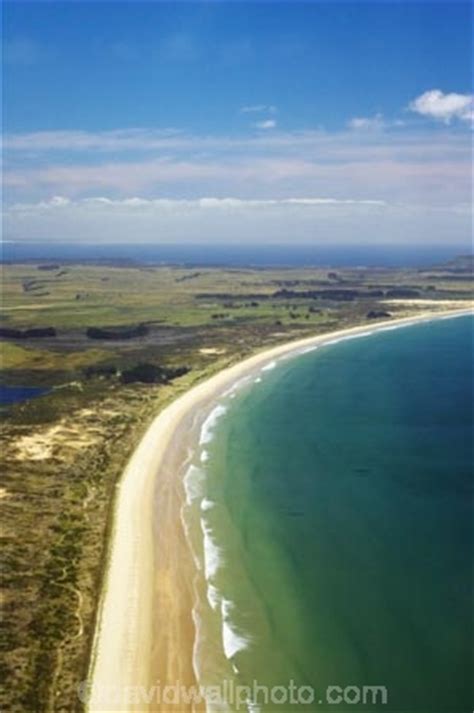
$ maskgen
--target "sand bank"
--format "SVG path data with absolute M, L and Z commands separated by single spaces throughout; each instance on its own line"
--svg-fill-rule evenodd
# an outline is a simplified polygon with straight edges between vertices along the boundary
M 352 335 L 416 323 L 424 320 L 472 313 L 465 309 L 440 312 L 427 312 L 408 318 L 387 320 L 302 339 L 268 349 L 226 369 L 189 390 L 161 412 L 152 423 L 131 458 L 118 486 L 108 564 L 100 605 L 89 679 L 92 694 L 88 706 L 89 712 L 112 711 L 192 710 L 191 706 L 156 705 L 158 688 L 177 683 L 187 688 L 196 683 L 193 665 L 194 629 L 192 615 L 195 567 L 186 539 L 180 515 L 184 497 L 183 483 L 178 475 L 186 457 L 192 425 L 208 416 L 216 399 L 238 380 L 286 355 Z M 148 697 L 154 702 L 147 704 Z

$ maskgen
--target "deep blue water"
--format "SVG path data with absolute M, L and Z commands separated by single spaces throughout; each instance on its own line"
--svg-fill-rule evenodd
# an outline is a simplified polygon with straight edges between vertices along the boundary
M 0 405 L 10 405 L 19 402 L 25 401 L 35 397 L 41 396 L 49 391 L 48 389 L 40 387 L 11 386 L 5 385 L 0 385 Z
M 214 429 L 214 439 L 208 446 L 206 501 L 202 516 L 221 565 L 210 581 L 229 604 L 224 608 L 235 636 L 233 661 L 241 684 L 287 685 L 290 679 L 317 691 L 315 704 L 299 710 L 323 711 L 370 710 L 384 713 L 465 713 L 472 710 L 473 499 L 473 319 L 464 317 L 425 323 L 324 346 L 261 373 L 261 381 L 239 391 Z M 331 686 L 384 686 L 389 697 L 386 705 L 324 705 L 327 688 Z M 287 710 L 278 705 L 262 709 Z
M 4 242 L 2 246 L 2 259 L 14 261 L 39 259 L 56 260 L 114 260 L 121 259 L 147 263 L 164 263 L 198 265 L 249 266 L 310 266 L 323 265 L 339 267 L 346 266 L 427 266 L 445 261 L 470 252 L 469 244 L 454 246 L 404 246 L 382 245 L 333 246 L 329 245 L 227 245 L 193 244 L 183 245 L 103 244 L 98 242 L 91 244 L 67 243 Z

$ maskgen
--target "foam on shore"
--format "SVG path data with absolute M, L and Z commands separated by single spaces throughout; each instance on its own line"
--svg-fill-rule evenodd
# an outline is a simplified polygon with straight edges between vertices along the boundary
M 238 653 L 243 651 L 248 648 L 251 642 L 251 638 L 243 633 L 238 631 L 233 622 L 231 616 L 235 609 L 235 604 L 230 600 L 226 599 L 222 599 L 221 606 L 223 647 L 226 658 L 230 660 Z
M 215 516 L 212 512 L 217 509 L 217 518 L 220 504 L 209 497 L 206 469 L 212 457 L 212 444 L 217 423 L 228 412 L 223 398 L 231 399 L 242 386 L 252 383 L 250 377 L 236 381 L 221 397 L 219 402 L 197 427 L 200 447 L 205 444 L 206 448 L 197 452 L 199 466 L 191 464 L 185 473 L 184 480 L 188 513 L 184 515 L 184 520 L 198 518 L 202 547 L 198 570 L 203 574 L 205 601 L 200 601 L 198 597 L 192 612 L 196 633 L 193 656 L 193 665 L 199 682 L 203 665 L 200 659 L 202 650 L 209 647 L 209 617 L 213 618 L 214 656 L 218 657 L 220 652 L 224 660 L 231 661 L 236 654 L 247 649 L 251 641 L 251 637 L 239 628 L 234 619 L 237 609 L 228 592 L 221 588 L 222 578 L 225 574 L 226 560 L 225 554 L 226 542 L 220 542 L 219 531 L 215 529 Z M 192 549 L 196 550 L 196 542 L 192 542 L 192 530 L 189 525 L 185 527 Z M 232 674 L 236 674 L 237 668 L 232 660 Z M 269 365 L 274 368 L 276 361 Z
M 219 418 L 226 413 L 227 409 L 223 404 L 217 404 L 207 417 L 202 426 L 200 435 L 199 444 L 202 445 L 209 443 L 213 437 L 213 432 Z
M 247 375 L 238 379 L 231 384 L 230 388 L 226 389 L 222 394 L 223 398 L 227 397 L 231 398 L 235 398 L 236 394 L 241 388 L 247 384 L 251 378 L 251 375 Z
M 223 562 L 223 552 L 221 547 L 216 542 L 211 528 L 208 524 L 205 518 L 201 518 L 201 527 L 203 535 L 204 553 L 204 568 L 205 576 L 207 583 L 212 582 Z
M 201 502 L 201 511 L 205 512 L 212 509 L 214 506 L 215 508 L 216 503 L 212 501 L 207 498 L 204 498 Z
M 184 476 L 183 481 L 186 497 L 186 503 L 190 505 L 197 500 L 201 500 L 204 495 L 204 487 L 205 475 L 201 468 L 191 464 L 188 468 Z

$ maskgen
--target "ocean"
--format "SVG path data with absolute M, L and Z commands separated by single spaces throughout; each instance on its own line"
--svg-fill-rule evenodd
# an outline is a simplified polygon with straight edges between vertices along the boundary
M 471 253 L 470 242 L 463 245 L 364 245 L 294 244 L 290 245 L 262 244 L 246 244 L 244 240 L 239 244 L 143 244 L 137 243 L 117 244 L 103 243 L 99 240 L 90 243 L 64 242 L 5 241 L 1 245 L 1 259 L 5 261 L 40 260 L 63 261 L 130 261 L 142 264 L 170 264 L 188 266 L 261 267 L 269 266 L 286 267 L 330 266 L 334 267 L 353 266 L 381 267 L 412 267 L 429 266 L 450 260 L 459 255 Z
M 240 685 L 239 707 L 234 700 L 231 710 L 320 711 L 364 710 L 407 713 L 453 713 L 472 710 L 472 612 L 473 318 L 463 317 L 430 321 L 336 341 L 271 363 L 224 394 L 202 427 L 199 449 L 188 464 L 185 480 L 187 499 L 184 517 L 205 576 L 194 614 L 198 632 L 194 665 L 204 686 Z

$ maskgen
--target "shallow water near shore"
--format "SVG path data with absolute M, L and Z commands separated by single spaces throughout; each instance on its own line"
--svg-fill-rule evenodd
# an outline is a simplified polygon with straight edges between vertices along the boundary
M 472 634 L 470 611 L 472 596 L 472 343 L 474 319 L 466 316 L 366 334 L 305 350 L 296 358 L 279 359 L 223 397 L 202 428 L 200 449 L 187 472 L 186 487 L 192 534 L 207 582 L 205 597 L 195 611 L 199 633 L 195 656 L 202 683 L 219 685 L 231 676 L 238 685 L 269 687 L 244 703 L 249 710 L 290 710 L 289 701 L 264 703 L 274 687 L 308 686 L 314 693 L 314 702 L 294 709 L 317 711 L 341 709 L 432 712 L 469 710 L 471 692 Z M 387 704 L 371 706 L 353 703 L 363 686 L 382 686 L 387 694 Z M 326 695 L 333 685 L 333 697 L 356 686 L 338 709 Z M 284 690 L 274 697 L 284 700 Z

